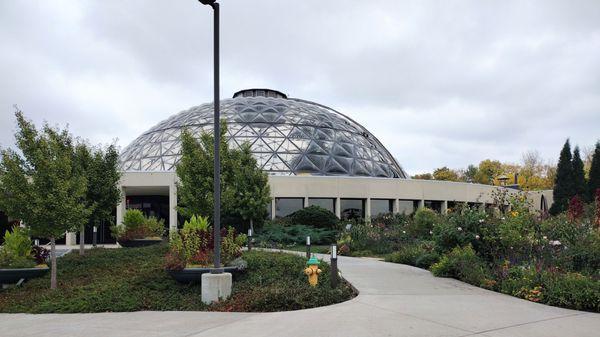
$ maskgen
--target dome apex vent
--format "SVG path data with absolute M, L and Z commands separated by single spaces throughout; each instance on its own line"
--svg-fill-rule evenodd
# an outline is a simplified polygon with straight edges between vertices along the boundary
M 233 98 L 244 97 L 261 97 L 282 98 L 287 99 L 287 95 L 279 91 L 271 89 L 259 88 L 253 88 L 249 89 L 244 89 L 234 93 Z

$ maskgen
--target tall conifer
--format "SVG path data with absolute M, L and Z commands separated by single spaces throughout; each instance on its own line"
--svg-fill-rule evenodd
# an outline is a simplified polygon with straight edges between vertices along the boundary
M 554 215 L 558 214 L 567 210 L 569 201 L 575 194 L 575 189 L 572 159 L 569 140 L 567 139 L 561 151 L 558 163 L 553 192 L 553 203 L 550 209 L 550 213 Z
M 577 145 L 574 150 L 572 163 L 573 171 L 573 179 L 575 194 L 580 196 L 583 200 L 586 196 L 587 188 L 585 178 L 584 165 L 580 155 L 580 151 Z
M 588 190 L 587 201 L 593 202 L 596 194 L 596 190 L 600 188 L 600 140 L 596 144 L 594 153 L 592 159 L 589 175 L 588 186 Z

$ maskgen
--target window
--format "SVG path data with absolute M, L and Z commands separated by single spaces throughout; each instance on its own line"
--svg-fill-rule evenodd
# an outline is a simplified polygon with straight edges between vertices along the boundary
M 439 213 L 441 213 L 442 202 L 440 201 L 425 201 L 425 207 L 433 210 Z
M 275 216 L 277 218 L 284 217 L 294 212 L 303 208 L 304 198 L 275 198 L 276 211 Z
M 415 206 L 413 201 L 411 200 L 399 200 L 399 207 L 398 212 L 401 214 L 409 215 L 413 213 L 415 209 Z
M 309 206 L 313 206 L 313 205 L 321 207 L 328 210 L 333 213 L 335 213 L 335 199 L 333 198 L 309 198 L 308 200 L 308 204 Z
M 341 213 L 341 219 L 357 219 L 365 217 L 364 209 L 365 203 L 365 199 L 340 199 Z
M 393 210 L 393 200 L 389 199 L 371 199 L 371 216 L 372 218 L 382 214 L 391 213 Z

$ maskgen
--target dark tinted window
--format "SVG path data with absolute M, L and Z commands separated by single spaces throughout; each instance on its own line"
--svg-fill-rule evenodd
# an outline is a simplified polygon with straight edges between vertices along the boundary
M 341 219 L 351 219 L 364 218 L 365 216 L 364 209 L 365 203 L 364 199 L 340 199 L 341 213 Z
M 303 208 L 303 204 L 304 200 L 303 198 L 275 198 L 276 208 L 276 212 L 275 214 L 276 218 L 280 217 L 284 217 L 294 212 Z
M 393 200 L 387 199 L 371 199 L 371 216 L 372 218 L 377 216 L 381 214 L 391 213 L 393 210 Z
M 333 213 L 335 213 L 335 199 L 331 198 L 309 198 L 308 203 L 309 206 L 315 205 L 323 208 L 328 210 Z

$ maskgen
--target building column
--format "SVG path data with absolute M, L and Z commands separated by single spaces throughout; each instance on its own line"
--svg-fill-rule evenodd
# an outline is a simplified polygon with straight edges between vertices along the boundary
M 309 206 L 309 199 L 308 197 L 304 197 L 304 201 L 303 206 L 305 208 Z
M 271 220 L 274 220 L 275 218 L 276 209 L 276 205 L 275 198 L 272 198 L 271 203 Z
M 335 213 L 338 218 L 341 219 L 341 201 L 339 197 L 338 197 L 336 198 L 335 199 Z
M 424 208 L 425 206 L 425 201 L 426 200 L 423 199 L 419 200 L 418 207 L 418 209 Z
M 393 214 L 398 214 L 399 212 L 399 199 L 394 199 L 393 204 Z
M 370 223 L 371 217 L 371 198 L 367 198 L 365 204 L 365 219 L 367 223 Z
M 126 207 L 126 195 L 125 190 L 121 185 L 120 189 L 121 193 L 121 199 L 116 208 L 116 225 L 119 226 L 122 224 Z
M 177 224 L 178 219 L 177 214 L 177 187 L 174 183 L 169 186 L 169 232 L 172 233 L 176 232 L 178 227 Z
M 76 234 L 77 236 L 76 232 L 67 232 L 66 235 L 65 240 L 65 244 L 68 246 L 73 246 L 77 245 Z
M 448 213 L 448 202 L 449 201 L 445 200 L 443 202 L 442 200 L 441 209 L 441 214 L 445 215 L 446 214 Z

